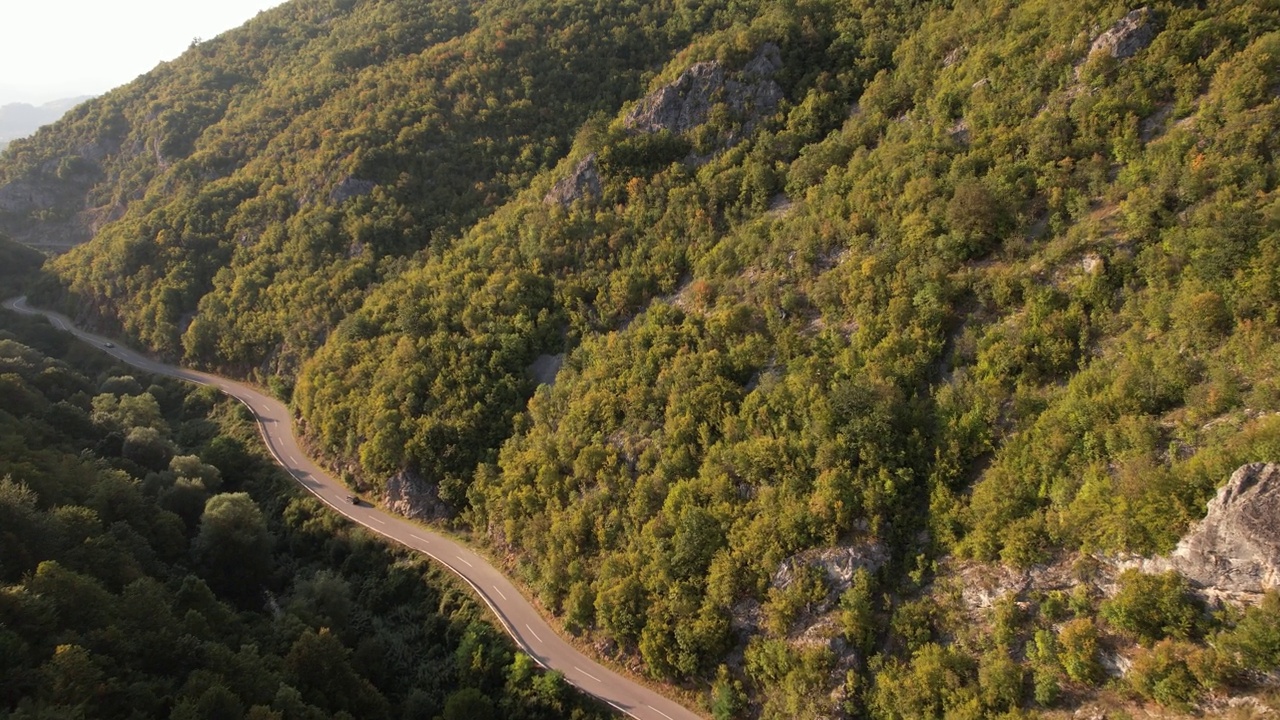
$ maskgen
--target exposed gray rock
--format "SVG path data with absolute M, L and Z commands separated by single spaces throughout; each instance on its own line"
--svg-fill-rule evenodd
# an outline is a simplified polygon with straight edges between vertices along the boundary
M 1143 6 L 1128 13 L 1094 40 L 1090 48 L 1090 54 L 1104 50 L 1113 57 L 1121 60 L 1131 57 L 1149 45 L 1155 37 L 1156 31 L 1151 21 L 1151 13 L 1149 8 Z
M 598 198 L 601 193 L 601 181 L 598 168 L 596 154 L 592 153 L 578 163 L 570 174 L 556 183 L 543 199 L 546 204 L 559 204 L 566 207 L 576 201 L 586 198 Z
M 0 180 L 0 231 L 14 240 L 40 249 L 62 251 L 87 241 L 104 225 L 122 217 L 125 204 L 117 200 L 98 206 L 90 205 L 90 192 L 102 173 L 101 160 L 120 151 L 119 146 L 89 141 L 78 146 L 78 155 L 70 155 L 60 160 L 49 160 L 38 168 L 20 174 L 6 181 Z
M 1197 585 L 1226 592 L 1255 593 L 1280 586 L 1280 463 L 1252 463 L 1239 468 L 1229 481 L 1209 503 L 1206 517 L 1186 535 L 1167 559 L 1167 563 Z
M 555 382 L 558 373 L 563 364 L 565 357 L 564 353 L 554 355 L 544 354 L 537 357 L 528 369 L 535 382 L 552 386 Z
M 89 240 L 94 232 L 94 219 L 92 213 L 73 207 L 51 182 L 22 178 L 0 186 L 0 230 L 14 240 L 41 249 L 65 250 Z M 44 219 L 34 224 L 30 219 L 38 215 Z
M 780 49 L 775 43 L 767 42 L 761 48 L 755 57 L 745 65 L 742 72 L 745 79 L 751 81 L 763 81 L 772 78 L 783 66 Z
M 26 212 L 51 208 L 56 203 L 57 198 L 51 187 L 43 185 L 24 179 L 11 182 L 0 187 L 0 211 L 11 213 Z
M 713 102 L 713 96 L 723 89 L 726 81 L 724 69 L 717 62 L 704 62 L 695 64 L 682 73 L 674 83 L 665 86 L 644 98 L 629 112 L 624 121 L 627 127 L 640 132 L 650 133 L 665 130 L 679 133 L 692 129 L 706 122 Z
M 415 473 L 406 470 L 396 473 L 387 479 L 386 488 L 386 505 L 392 511 L 408 518 L 425 520 L 444 519 L 452 515 L 450 506 L 439 497 L 438 486 L 428 482 Z
M 731 73 L 716 61 L 696 63 L 683 72 L 674 82 L 659 89 L 642 99 L 623 119 L 627 127 L 642 134 L 667 130 L 674 133 L 686 132 L 707 122 L 714 107 L 722 102 L 743 122 L 742 136 L 726 139 L 727 145 L 752 132 L 757 122 L 774 111 L 783 97 L 782 90 L 772 78 L 782 66 L 780 50 L 774 43 L 766 43 L 752 60 L 738 73 Z
M 734 605 L 731 611 L 731 627 L 736 634 L 746 637 L 758 632 L 763 622 L 763 612 L 760 603 L 753 598 L 745 598 Z
M 999 563 L 986 563 L 960 560 L 953 557 L 943 559 L 940 575 L 954 580 L 965 608 L 977 617 L 989 609 L 1000 599 L 1007 596 L 1022 597 L 1031 592 L 1043 592 L 1053 590 L 1069 590 L 1082 582 L 1072 572 L 1071 563 L 1066 561 L 1038 565 L 1024 569 L 1015 569 Z
M 874 574 L 888 559 L 888 552 L 879 542 L 865 542 L 857 544 L 813 549 L 801 552 L 784 560 L 772 578 L 772 585 L 783 590 L 794 581 L 797 570 L 802 567 L 820 567 L 824 572 L 833 596 L 837 596 L 848 589 L 857 570 L 864 569 Z
M 329 193 L 329 202 L 336 205 L 351 198 L 366 195 L 372 192 L 377 183 L 369 180 L 348 176 L 340 181 Z
M 1154 113 L 1141 120 L 1139 127 L 1139 137 L 1144 142 L 1148 142 L 1163 134 L 1167 129 L 1167 123 L 1175 108 L 1172 102 L 1159 105 Z

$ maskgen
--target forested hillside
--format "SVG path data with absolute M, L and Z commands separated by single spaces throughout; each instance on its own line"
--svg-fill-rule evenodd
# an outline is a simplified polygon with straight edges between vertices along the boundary
M 262 452 L 253 423 L 234 401 L 172 381 L 133 377 L 94 350 L 45 325 L 4 314 L 0 331 L 0 533 L 0 717 L 315 718 L 602 718 L 608 715 L 587 703 L 555 674 L 543 674 L 484 618 L 484 609 L 446 572 L 351 526 L 288 480 Z
M 43 294 L 170 357 L 260 378 L 291 399 L 310 441 L 352 483 L 449 522 L 494 549 L 570 632 L 650 676 L 704 690 L 717 717 L 986 716 L 1107 699 L 1153 701 L 1175 709 L 1246 690 L 1277 662 L 1274 595 L 1250 612 L 1209 613 L 1180 577 L 1120 575 L 1115 558 L 1168 552 L 1239 465 L 1280 458 L 1280 221 L 1275 154 L 1280 148 L 1280 10 L 1244 0 L 1180 4 L 830 1 L 615 4 L 524 0 L 481 4 L 294 1 L 118 90 L 0 157 L 0 228 L 29 241 L 93 218 L 95 238 L 50 262 Z M 1060 586 L 1015 585 L 979 602 L 966 577 L 995 566 L 1066 577 Z M 529 367 L 564 353 L 554 384 L 535 386 Z

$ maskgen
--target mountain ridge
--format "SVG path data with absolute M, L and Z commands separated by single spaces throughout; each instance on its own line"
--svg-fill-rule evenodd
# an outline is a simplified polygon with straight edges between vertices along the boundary
M 0 105 L 0 151 L 4 150 L 12 140 L 30 135 L 41 127 L 54 122 L 75 106 L 94 97 L 89 95 L 83 95 L 50 101 L 39 105 L 18 102 Z

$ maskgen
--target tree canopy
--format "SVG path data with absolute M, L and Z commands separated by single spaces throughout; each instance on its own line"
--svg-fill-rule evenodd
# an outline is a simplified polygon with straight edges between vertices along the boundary
M 706 689 L 711 704 L 772 717 L 989 715 L 1070 701 L 1103 682 L 1099 649 L 1119 645 L 1142 660 L 1127 693 L 1173 706 L 1245 676 L 1223 668 L 1271 657 L 1256 614 L 1201 623 L 1178 578 L 1125 584 L 1118 596 L 1027 594 L 997 613 L 990 638 L 961 620 L 946 567 L 1003 564 L 1015 571 L 1084 557 L 1167 552 L 1241 463 L 1280 459 L 1280 208 L 1276 196 L 1280 109 L 1280 12 L 1248 0 L 1127 5 L 1042 0 L 697 2 L 295 0 L 97 100 L 0 156 L 0 228 L 20 239 L 93 225 L 93 239 L 48 262 L 34 293 L 165 356 L 257 379 L 289 399 L 310 444 L 353 484 L 380 497 L 407 482 L 429 488 L 434 513 L 493 550 L 569 630 L 656 678 Z M 163 473 L 183 452 L 135 393 L 89 401 L 100 444 L 140 471 Z M 230 492 L 232 447 L 210 445 L 202 459 L 225 478 L 216 494 L 189 475 L 165 489 L 164 508 L 195 533 L 211 496 Z M 146 538 L 170 532 L 136 520 L 137 492 L 113 480 L 88 505 Z M 44 408 L 39 393 L 0 373 L 15 408 Z M 856 581 L 817 560 L 846 551 L 867 561 Z M 458 695 L 450 713 L 485 712 L 483 699 Z M 217 556 L 202 554 L 206 583 L 217 589 Z M 553 383 L 539 384 L 530 371 L 559 361 Z M 68 671 L 85 666 L 79 651 L 66 650 Z M 1208 650 L 1231 635 L 1235 654 Z

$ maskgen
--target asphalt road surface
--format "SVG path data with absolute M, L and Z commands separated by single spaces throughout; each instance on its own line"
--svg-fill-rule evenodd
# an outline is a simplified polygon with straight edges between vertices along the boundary
M 46 316 L 55 327 L 68 332 L 124 362 L 151 373 L 164 375 L 215 387 L 246 405 L 256 417 L 265 443 L 272 455 L 300 484 L 339 513 L 381 535 L 427 555 L 467 581 L 524 651 L 545 667 L 560 671 L 570 683 L 626 714 L 641 720 L 695 720 L 699 715 L 648 688 L 622 676 L 588 658 L 559 636 L 500 571 L 489 564 L 483 557 L 456 542 L 368 504 L 352 505 L 347 498 L 351 492 L 301 452 L 293 431 L 291 414 L 283 403 L 250 386 L 218 376 L 163 364 L 105 338 L 77 328 L 65 315 L 28 306 L 24 296 L 5 301 L 3 307 L 24 314 Z

